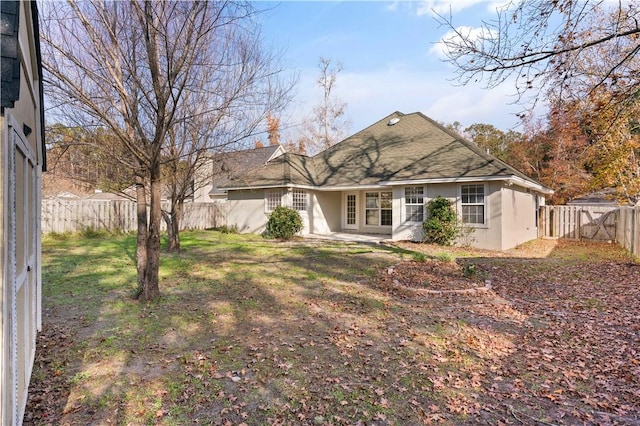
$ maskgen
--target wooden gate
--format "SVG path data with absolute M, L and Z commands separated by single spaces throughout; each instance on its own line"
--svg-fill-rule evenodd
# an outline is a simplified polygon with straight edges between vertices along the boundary
M 609 240 L 614 241 L 616 238 L 616 228 L 618 208 L 607 206 L 541 206 L 539 212 L 539 232 L 541 237 L 564 238 L 570 239 Z

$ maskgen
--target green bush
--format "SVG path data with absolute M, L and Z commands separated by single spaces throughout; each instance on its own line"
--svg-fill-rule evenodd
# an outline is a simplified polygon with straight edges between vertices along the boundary
M 460 228 L 457 216 L 451 201 L 441 196 L 439 196 L 429 202 L 427 206 L 428 212 L 428 219 L 423 222 L 423 241 L 429 243 L 434 243 L 440 245 L 452 245 L 460 233 Z
M 83 238 L 93 239 L 96 238 L 104 238 L 108 236 L 109 236 L 109 232 L 103 229 L 97 229 L 91 226 L 84 226 L 79 233 Z
M 230 225 L 232 226 L 222 225 L 221 227 L 217 228 L 218 231 L 224 234 L 237 234 L 238 232 L 238 228 L 236 224 Z
M 274 238 L 286 240 L 292 239 L 294 235 L 302 230 L 303 226 L 302 220 L 299 212 L 293 209 L 285 207 L 277 207 L 271 214 L 267 223 L 266 230 L 267 236 Z

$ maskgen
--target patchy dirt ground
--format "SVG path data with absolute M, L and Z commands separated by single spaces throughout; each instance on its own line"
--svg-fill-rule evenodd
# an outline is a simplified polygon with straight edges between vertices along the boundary
M 614 245 L 542 240 L 505 253 L 452 249 L 403 243 L 391 250 L 354 245 L 306 246 L 302 243 L 251 251 L 245 246 L 234 255 L 199 248 L 188 256 L 189 268 L 175 268 L 181 272 L 167 280 L 163 302 L 146 305 L 124 300 L 120 289 L 106 291 L 99 301 L 103 308 L 97 316 L 83 310 L 81 302 L 71 308 L 51 296 L 38 348 L 25 424 L 188 424 L 415 425 L 419 424 L 588 425 L 640 425 L 640 268 Z M 423 293 L 415 290 L 452 290 L 484 287 L 490 282 L 490 290 L 470 293 Z M 193 264 L 217 264 L 216 272 Z

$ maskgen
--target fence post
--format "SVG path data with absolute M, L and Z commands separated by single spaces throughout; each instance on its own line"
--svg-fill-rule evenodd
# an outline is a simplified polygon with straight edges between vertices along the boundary
M 577 209 L 577 232 L 576 239 L 578 240 L 582 240 L 583 235 L 582 230 L 582 222 L 583 210 L 581 209 Z
M 629 248 L 630 252 L 636 254 L 636 239 L 637 231 L 636 226 L 637 224 L 636 217 L 640 212 L 640 208 L 636 207 L 632 211 L 631 218 L 630 235 L 629 233 L 630 246 Z

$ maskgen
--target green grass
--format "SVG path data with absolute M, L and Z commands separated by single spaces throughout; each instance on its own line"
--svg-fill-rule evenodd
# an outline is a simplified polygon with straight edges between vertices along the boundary
M 469 407 L 479 391 L 470 379 L 479 371 L 489 371 L 507 361 L 491 352 L 497 342 L 511 342 L 518 333 L 509 319 L 493 328 L 466 320 L 482 299 L 460 297 L 448 299 L 428 298 L 412 299 L 389 292 L 381 282 L 389 266 L 409 258 L 420 262 L 432 258 L 454 262 L 457 256 L 443 249 L 435 257 L 393 247 L 300 241 L 277 242 L 257 236 L 214 231 L 193 231 L 181 233 L 182 253 L 162 253 L 160 270 L 162 298 L 146 304 L 131 298 L 136 288 L 135 235 L 109 235 L 86 231 L 79 235 L 50 235 L 43 239 L 43 279 L 44 333 L 65 330 L 58 344 L 39 345 L 33 381 L 57 407 L 42 417 L 43 423 L 142 425 L 211 424 L 214 419 L 233 424 L 337 424 L 422 424 L 427 413 L 441 415 L 451 424 L 466 421 L 467 414 L 448 410 L 452 406 Z M 583 254 L 557 254 L 548 270 L 556 269 L 560 258 L 574 263 Z M 52 396 L 46 382 L 53 376 L 65 379 Z M 601 301 L 594 297 L 582 303 L 594 310 L 602 310 Z M 470 262 L 464 271 L 470 275 L 482 274 Z M 484 316 L 479 323 L 494 324 L 499 320 Z

